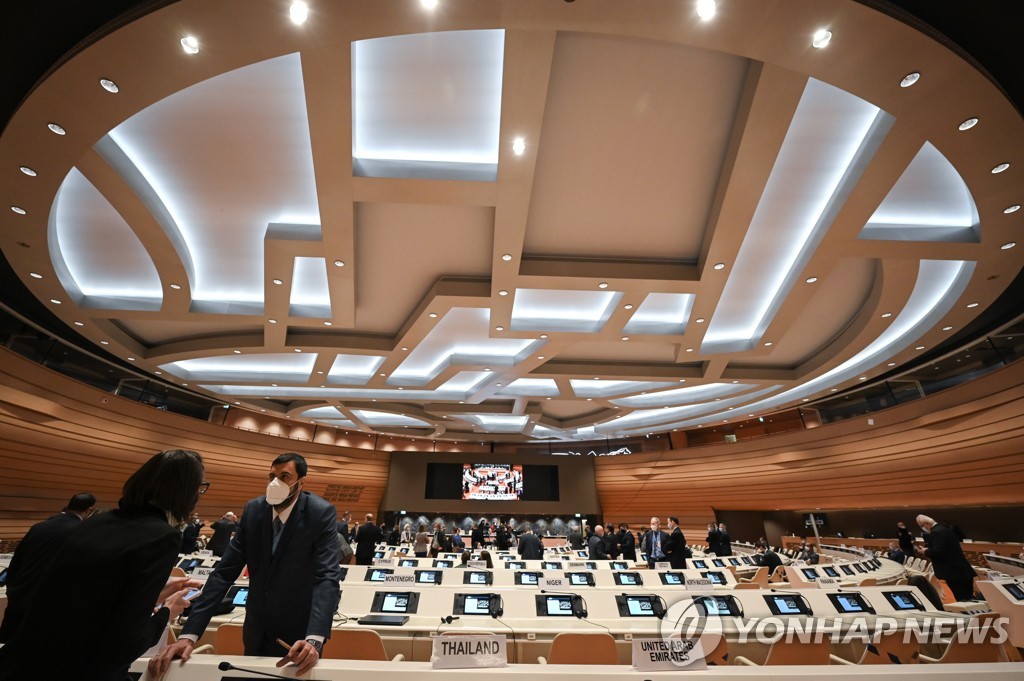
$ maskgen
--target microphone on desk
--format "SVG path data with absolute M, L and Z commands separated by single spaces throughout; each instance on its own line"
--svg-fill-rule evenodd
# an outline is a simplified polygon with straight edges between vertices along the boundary
M 268 673 L 253 669 L 238 667 L 227 661 L 223 661 L 218 664 L 218 671 L 238 671 L 250 674 L 255 674 L 277 679 L 292 679 L 292 677 L 287 677 L 275 674 Z

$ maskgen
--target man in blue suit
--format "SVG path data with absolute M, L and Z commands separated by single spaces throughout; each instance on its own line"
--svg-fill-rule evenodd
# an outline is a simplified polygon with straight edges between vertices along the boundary
M 288 453 L 280 456 L 272 463 L 266 495 L 248 502 L 229 546 L 196 602 L 178 640 L 152 659 L 149 670 L 152 677 L 161 678 L 175 658 L 186 660 L 231 586 L 247 564 L 249 571 L 249 590 L 243 634 L 246 655 L 283 656 L 276 666 L 294 663 L 299 673 L 305 673 L 319 661 L 323 643 L 330 635 L 333 615 L 339 603 L 340 556 L 335 507 L 319 497 L 302 490 L 308 466 L 300 454 Z

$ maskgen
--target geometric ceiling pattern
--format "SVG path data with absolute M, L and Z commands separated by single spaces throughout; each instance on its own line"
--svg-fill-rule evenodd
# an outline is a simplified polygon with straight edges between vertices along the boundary
M 806 403 L 878 376 L 936 346 L 983 311 L 1020 272 L 1022 121 L 998 88 L 956 54 L 905 24 L 850 0 L 770 3 L 719 2 L 714 16 L 698 16 L 693 0 L 623 3 L 499 0 L 464 3 L 295 2 L 289 12 L 270 0 L 180 0 L 112 30 L 64 61 L 29 95 L 0 139 L 4 202 L 2 250 L 31 291 L 81 336 L 160 378 L 245 408 L 361 431 L 517 441 L 612 438 L 718 423 Z

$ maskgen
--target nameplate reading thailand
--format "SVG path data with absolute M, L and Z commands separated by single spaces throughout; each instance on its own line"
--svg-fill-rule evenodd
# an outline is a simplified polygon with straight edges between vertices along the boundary
M 496 635 L 473 635 L 471 636 L 445 636 L 434 638 L 431 658 L 432 668 L 437 669 L 489 668 L 507 666 L 507 647 L 505 637 Z
M 542 589 L 555 589 L 562 590 L 570 587 L 568 581 L 563 578 L 547 578 L 538 580 L 538 586 Z
M 839 579 L 826 577 L 820 577 L 816 580 L 818 588 L 823 589 L 829 589 L 841 587 L 841 583 Z
M 713 583 L 710 579 L 702 578 L 687 578 L 684 586 L 686 590 L 695 591 L 713 590 Z
M 699 639 L 634 639 L 632 646 L 632 665 L 638 672 L 661 671 L 691 671 L 706 670 L 706 664 L 701 644 Z
M 654 566 L 656 570 L 667 570 L 671 569 L 671 563 L 667 561 L 659 561 L 655 562 Z
M 488 569 L 487 562 L 483 560 L 471 560 L 467 562 L 467 567 L 473 569 Z
M 394 559 L 377 558 L 373 560 L 373 566 L 378 567 L 394 567 L 395 563 Z
M 190 579 L 204 582 L 208 580 L 215 568 L 196 567 L 190 575 Z

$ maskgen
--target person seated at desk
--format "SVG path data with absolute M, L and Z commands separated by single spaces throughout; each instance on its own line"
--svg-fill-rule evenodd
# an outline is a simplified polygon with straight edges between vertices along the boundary
M 755 554 L 754 560 L 757 565 L 768 568 L 768 572 L 769 576 L 773 575 L 776 569 L 782 565 L 782 560 L 771 548 L 763 544 L 758 546 L 757 554 Z
M 815 551 L 813 545 L 809 544 L 806 544 L 801 552 L 797 555 L 797 559 L 805 562 L 810 565 L 817 565 L 820 561 L 820 556 Z
M 588 540 L 588 558 L 591 560 L 609 560 L 608 554 L 606 549 L 607 545 L 604 536 L 605 532 L 603 526 L 597 525 L 594 529 L 594 535 Z
M 485 562 L 487 569 L 493 569 L 494 565 L 492 557 L 488 550 L 484 550 L 479 553 L 479 560 Z
M 886 556 L 888 559 L 902 564 L 905 562 L 906 556 L 904 553 L 895 541 L 890 541 L 888 545 L 888 550 Z

